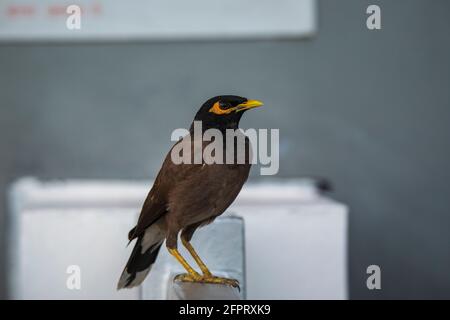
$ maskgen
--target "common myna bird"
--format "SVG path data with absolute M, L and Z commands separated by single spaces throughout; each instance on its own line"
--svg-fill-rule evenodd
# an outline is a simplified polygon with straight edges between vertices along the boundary
M 187 273 L 176 277 L 182 281 L 224 284 L 234 286 L 239 286 L 237 280 L 217 277 L 212 274 L 191 245 L 190 241 L 196 229 L 210 223 L 227 209 L 236 198 L 248 177 L 251 164 L 251 146 L 248 138 L 244 134 L 245 161 L 237 161 L 237 145 L 230 147 L 224 140 L 223 147 L 223 154 L 232 154 L 234 162 L 223 161 L 223 164 L 206 161 L 176 164 L 172 159 L 170 151 L 167 155 L 151 189 L 143 205 L 137 224 L 128 234 L 129 241 L 137 239 L 133 250 L 119 280 L 118 289 L 135 287 L 143 282 L 156 259 L 161 246 L 165 239 L 167 249 L 174 258 L 186 269 Z M 226 138 L 227 129 L 232 129 L 242 133 L 238 128 L 241 117 L 245 111 L 263 105 L 260 101 L 247 99 L 239 96 L 224 95 L 214 97 L 206 101 L 198 111 L 191 126 L 188 140 L 182 139 L 173 146 L 171 151 L 180 143 L 187 143 L 194 157 L 196 142 L 194 136 L 194 122 L 201 121 L 203 133 L 209 129 L 218 129 Z M 201 273 L 197 272 L 181 255 L 177 249 L 178 236 L 181 231 L 181 241 L 201 269 Z M 200 145 L 203 151 L 211 142 L 201 140 Z

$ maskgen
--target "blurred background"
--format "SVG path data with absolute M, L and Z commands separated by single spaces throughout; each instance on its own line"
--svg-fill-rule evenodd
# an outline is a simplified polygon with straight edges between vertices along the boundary
M 270 36 L 220 37 L 209 39 L 147 39 L 141 36 L 134 40 L 97 40 L 93 37 L 85 40 L 63 41 L 16 41 L 12 38 L 0 40 L 0 297 L 8 298 L 6 287 L 7 191 L 12 182 L 23 176 L 33 176 L 43 179 L 153 179 L 171 143 L 170 134 L 174 128 L 187 127 L 201 103 L 209 97 L 221 94 L 236 94 L 265 101 L 265 108 L 247 115 L 241 123 L 243 127 L 280 128 L 280 172 L 275 178 L 291 178 L 312 175 L 327 177 L 336 186 L 332 197 L 350 206 L 348 262 L 349 297 L 355 299 L 450 298 L 450 214 L 449 162 L 450 108 L 450 2 L 443 0 L 366 1 L 362 0 L 319 0 L 313 2 L 315 18 L 303 36 Z M 368 290 L 366 268 L 374 263 L 382 269 L 382 290 Z M 372 3 L 381 7 L 382 30 L 368 30 L 366 9 Z M 259 170 L 252 170 L 252 181 L 260 180 Z M 3 9 L 12 1 L 0 1 Z

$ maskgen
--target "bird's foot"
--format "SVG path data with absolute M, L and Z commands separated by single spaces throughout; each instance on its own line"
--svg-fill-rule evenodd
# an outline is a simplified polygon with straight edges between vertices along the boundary
M 202 276 L 201 275 L 197 273 L 193 274 L 189 273 L 186 273 L 182 274 L 178 274 L 174 279 L 174 281 L 191 282 L 201 282 L 202 278 Z
M 174 280 L 179 281 L 187 282 L 206 283 L 221 284 L 239 288 L 239 281 L 235 279 L 220 277 L 215 276 L 211 275 L 205 275 L 201 276 L 200 274 L 190 274 L 186 273 L 184 274 L 180 274 L 175 277 Z

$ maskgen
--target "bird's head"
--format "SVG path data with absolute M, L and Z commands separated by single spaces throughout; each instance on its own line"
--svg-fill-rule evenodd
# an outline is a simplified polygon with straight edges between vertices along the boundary
M 206 101 L 201 107 L 195 116 L 194 121 L 202 121 L 203 129 L 212 128 L 222 129 L 231 128 L 235 129 L 238 128 L 239 122 L 244 112 L 247 110 L 262 106 L 264 104 L 257 100 L 250 100 L 243 97 L 231 95 L 223 95 L 214 97 Z

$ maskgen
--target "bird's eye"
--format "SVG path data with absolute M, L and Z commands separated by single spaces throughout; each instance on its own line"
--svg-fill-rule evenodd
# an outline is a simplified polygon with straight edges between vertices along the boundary
M 230 108 L 231 106 L 230 104 L 226 102 L 220 101 L 219 104 L 220 109 L 225 110 Z

